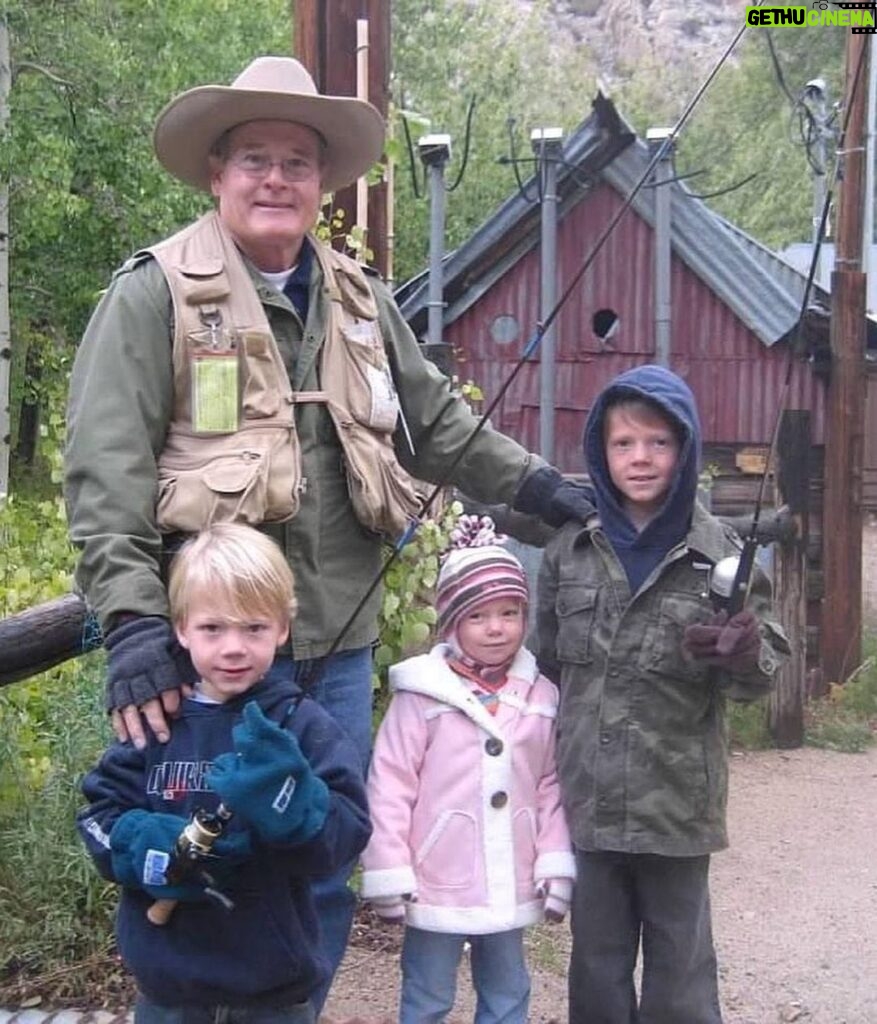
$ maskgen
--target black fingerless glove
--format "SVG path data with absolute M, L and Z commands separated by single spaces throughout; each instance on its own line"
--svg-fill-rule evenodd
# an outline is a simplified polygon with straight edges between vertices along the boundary
M 168 690 L 172 690 L 194 683 L 196 674 L 187 651 L 180 645 L 169 621 L 161 616 L 136 616 L 125 621 L 110 631 L 104 642 L 108 658 L 107 662 L 106 709 L 113 710 L 133 705 L 139 707 Z
M 593 487 L 587 484 L 566 480 L 553 466 L 544 466 L 527 475 L 519 487 L 511 507 L 518 511 L 539 516 L 547 525 L 558 528 L 571 520 L 584 524 L 596 511 Z

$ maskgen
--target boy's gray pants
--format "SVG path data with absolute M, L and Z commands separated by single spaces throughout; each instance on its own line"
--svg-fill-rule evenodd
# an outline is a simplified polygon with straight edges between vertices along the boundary
M 569 1024 L 721 1024 L 717 979 L 717 966 L 712 937 L 708 879 L 710 856 L 683 858 L 609 852 L 576 851 L 577 875 L 571 918 L 573 942 L 569 973 Z M 639 1006 L 634 985 L 634 966 L 642 943 L 643 969 Z

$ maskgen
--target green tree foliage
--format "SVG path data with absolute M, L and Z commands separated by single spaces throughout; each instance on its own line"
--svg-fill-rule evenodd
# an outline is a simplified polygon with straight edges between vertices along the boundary
M 769 32 L 765 29 L 748 29 L 732 58 L 721 69 L 683 131 L 676 159 L 676 169 L 695 193 L 714 194 L 708 205 L 767 245 L 780 249 L 794 242 L 810 241 L 814 180 L 803 139 L 808 123 L 800 100 L 807 81 L 823 77 L 828 85 L 829 108 L 843 99 L 845 28 Z M 674 67 L 669 64 L 640 69 L 616 97 L 621 111 L 641 133 L 650 125 L 675 123 L 710 70 L 708 66 Z M 839 130 L 843 115 L 835 112 L 834 127 Z M 826 153 L 833 155 L 833 139 L 826 140 Z
M 517 157 L 530 162 L 532 155 L 529 139 L 531 128 L 559 126 L 570 130 L 588 116 L 595 89 L 594 66 L 587 49 L 559 30 L 544 0 L 530 4 L 472 3 L 456 0 L 393 0 L 393 97 L 400 114 L 414 115 L 411 126 L 413 141 L 426 131 L 450 133 L 453 151 L 445 179 L 452 185 L 462 163 L 468 107 L 474 96 L 475 102 L 469 158 L 461 186 L 448 196 L 446 206 L 446 252 L 458 246 L 517 186 L 512 168 L 496 161 L 510 155 L 509 123 L 512 118 Z M 401 123 L 394 126 L 396 140 L 401 149 L 401 161 L 396 173 L 397 279 L 401 281 L 425 267 L 429 243 L 429 205 L 426 197 L 415 200 Z M 526 180 L 534 171 L 532 162 L 521 163 L 520 176 Z M 415 154 L 416 169 L 422 188 L 422 168 Z
M 6 5 L 13 69 L 9 124 L 0 153 L 0 171 L 10 183 L 10 287 L 13 333 L 14 429 L 20 400 L 39 402 L 69 366 L 70 348 L 81 334 L 91 310 L 115 267 L 136 249 L 159 238 L 206 207 L 205 199 L 175 182 L 158 166 L 151 149 L 151 130 L 158 112 L 173 94 L 199 83 L 230 81 L 257 52 L 289 52 L 289 15 L 286 0 L 212 0 L 208 16 L 199 0 L 31 0 L 11 0 Z

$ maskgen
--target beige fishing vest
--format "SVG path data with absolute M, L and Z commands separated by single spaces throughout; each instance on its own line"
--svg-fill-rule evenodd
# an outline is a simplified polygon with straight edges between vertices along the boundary
M 158 459 L 157 523 L 163 532 L 194 532 L 215 521 L 240 521 L 252 524 L 285 521 L 296 515 L 303 486 L 301 454 L 294 413 L 296 403 L 325 402 L 343 448 L 349 493 L 358 520 L 369 529 L 396 538 L 420 505 L 412 481 L 396 459 L 392 439 L 400 411 L 379 326 L 376 303 L 362 269 L 352 260 L 318 243 L 312 245 L 330 295 L 326 334 L 320 353 L 320 391 L 294 392 L 264 309 L 243 260 L 216 213 L 209 213 L 181 232 L 149 249 L 163 271 L 172 294 L 175 328 L 173 342 L 175 404 L 165 446 Z M 237 429 L 198 431 L 199 413 L 193 410 L 193 377 L 197 360 L 211 357 L 212 351 L 236 363 L 239 383 Z

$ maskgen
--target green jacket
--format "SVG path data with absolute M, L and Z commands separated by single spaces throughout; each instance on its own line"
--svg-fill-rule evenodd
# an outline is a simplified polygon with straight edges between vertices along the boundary
M 77 353 L 70 384 L 65 489 L 72 541 L 82 550 L 75 579 L 104 628 L 119 611 L 168 616 L 168 602 L 162 575 L 162 538 L 155 524 L 156 467 L 172 412 L 171 299 L 163 274 L 151 257 L 130 260 L 116 275 L 95 310 Z M 347 493 L 340 447 L 328 412 L 315 403 L 295 407 L 307 486 L 298 515 L 291 521 L 265 528 L 282 543 L 296 576 L 299 609 L 292 640 L 294 657 L 309 658 L 324 655 L 381 569 L 382 541 L 357 523 Z M 425 481 L 444 479 L 445 472 L 470 435 L 476 421 L 463 401 L 453 394 L 449 382 L 425 357 L 383 283 L 373 280 L 382 331 L 415 455 L 401 431 L 397 431 L 397 455 L 411 474 Z M 308 320 L 304 326 L 291 303 L 249 268 L 296 391 L 320 389 L 317 356 L 324 337 L 327 298 L 317 260 L 313 260 Z M 485 428 L 450 477 L 450 482 L 481 502 L 510 502 L 524 474 L 542 463 L 507 437 Z M 379 586 L 361 610 L 339 649 L 359 648 L 375 640 L 381 595 Z
M 543 671 L 559 682 L 558 770 L 573 843 L 580 849 L 681 856 L 700 855 L 726 847 L 727 755 L 726 697 L 746 701 L 769 691 L 781 652 L 789 650 L 780 629 L 768 619 L 771 589 L 763 573 L 756 571 L 748 606 L 761 619 L 762 643 L 757 669 L 745 675 L 731 675 L 688 658 L 681 649 L 684 628 L 711 615 L 705 565 L 740 550 L 740 538 L 697 504 L 687 540 L 670 552 L 632 599 L 623 568 L 594 517 L 586 527 L 567 523 L 547 545 L 539 577 L 536 653 Z

